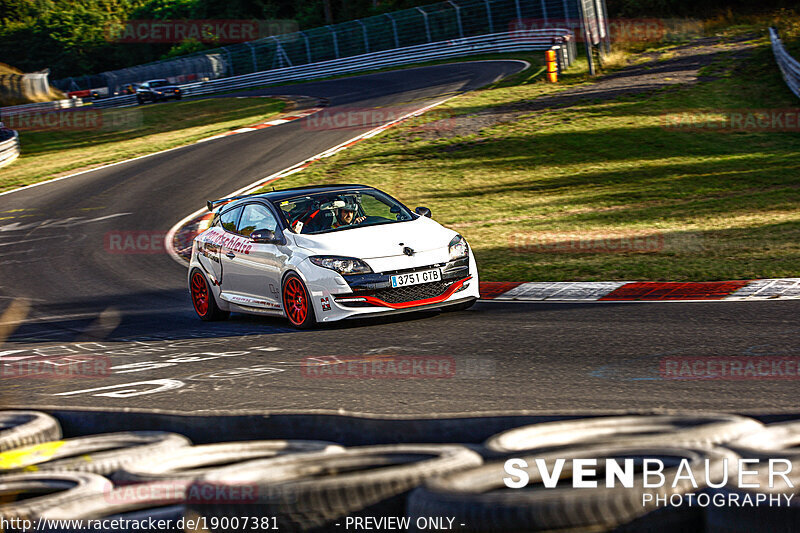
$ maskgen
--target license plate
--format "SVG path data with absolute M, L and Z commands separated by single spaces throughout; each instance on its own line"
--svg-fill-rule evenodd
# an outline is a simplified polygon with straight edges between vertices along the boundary
M 391 282 L 393 288 L 413 285 L 437 281 L 441 281 L 441 273 L 439 269 L 430 270 L 410 273 L 391 276 Z

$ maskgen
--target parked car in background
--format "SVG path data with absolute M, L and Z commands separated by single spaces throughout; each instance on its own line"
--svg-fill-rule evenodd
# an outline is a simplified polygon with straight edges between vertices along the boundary
M 136 88 L 136 96 L 138 104 L 143 104 L 149 102 L 153 102 L 164 101 L 170 99 L 180 100 L 182 96 L 182 92 L 179 86 L 171 84 L 165 79 L 148 80 Z

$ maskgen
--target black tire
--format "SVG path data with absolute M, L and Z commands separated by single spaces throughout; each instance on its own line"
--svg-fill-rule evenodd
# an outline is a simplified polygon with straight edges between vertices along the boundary
M 198 268 L 192 270 L 189 279 L 189 288 L 193 306 L 198 316 L 204 321 L 217 321 L 226 320 L 230 317 L 230 312 L 221 310 L 218 305 L 210 285 L 205 275 Z
M 18 473 L 24 469 L 34 468 L 39 471 L 49 472 L 72 471 L 91 472 L 97 474 L 111 474 L 130 462 L 139 461 L 154 454 L 164 451 L 187 447 L 192 444 L 186 437 L 173 433 L 150 431 L 138 431 L 103 434 L 81 437 L 43 443 L 15 450 L 1 461 L 6 472 Z
M 188 510 L 207 516 L 230 517 L 252 515 L 275 517 L 280 531 L 306 531 L 328 526 L 347 516 L 365 513 L 370 516 L 403 516 L 405 508 L 405 495 L 427 478 L 477 466 L 483 463 L 479 455 L 463 446 L 430 444 L 426 445 L 388 445 L 347 448 L 343 453 L 325 454 L 305 454 L 263 461 L 253 461 L 228 469 L 220 469 L 216 473 L 196 482 L 197 487 L 212 487 L 238 485 L 252 488 L 253 500 L 240 504 L 221 504 L 214 502 L 204 505 L 187 505 Z
M 771 458 L 789 458 L 800 467 L 800 425 L 800 420 L 786 422 L 767 425 L 760 431 L 752 432 L 726 444 L 724 446 L 736 452 L 741 456 L 747 458 L 757 458 L 767 461 Z
M 178 101 L 182 99 L 182 95 L 181 94 L 177 94 L 175 97 L 176 101 Z
M 742 501 L 746 494 L 755 503 L 758 494 L 768 493 L 770 497 L 780 497 L 781 505 L 772 506 L 762 503 L 749 506 L 726 505 L 722 506 L 710 505 L 706 508 L 705 519 L 705 532 L 710 533 L 749 533 L 753 532 L 788 533 L 797 533 L 800 522 L 800 505 L 797 501 L 796 488 L 788 488 L 784 485 L 778 492 L 768 488 L 770 482 L 768 473 L 766 468 L 760 468 L 758 477 L 750 477 L 748 482 L 759 483 L 760 489 L 742 489 L 732 486 L 712 490 L 712 496 L 721 495 L 727 500 L 728 495 L 734 494 L 738 495 L 738 501 Z M 794 495 L 789 504 L 786 503 L 786 498 Z M 797 476 L 790 475 L 790 479 Z M 793 484 L 798 480 L 794 479 Z
M 222 463 L 228 467 L 236 463 L 274 457 L 282 457 L 288 454 L 306 453 L 313 452 L 338 453 L 344 451 L 342 447 L 331 442 L 298 440 L 267 440 L 261 441 L 222 443 L 188 447 L 148 455 L 139 461 L 125 465 L 114 477 L 115 480 L 141 482 L 194 479 L 219 469 Z
M 665 442 L 675 445 L 703 446 L 728 442 L 746 434 L 762 431 L 764 425 L 753 419 L 731 414 L 710 414 L 706 415 L 682 415 L 619 416 L 588 418 L 538 424 L 516 428 L 497 434 L 486 441 L 485 446 L 493 451 L 510 453 L 531 450 L 591 444 L 625 443 L 630 446 L 658 446 Z
M 0 477 L 0 501 L 7 502 L 15 497 L 19 500 L 0 504 L 0 517 L 9 518 L 15 517 L 30 518 L 37 517 L 50 508 L 83 497 L 94 495 L 102 495 L 104 491 L 110 489 L 112 483 L 105 478 L 96 474 L 75 472 L 53 473 L 30 473 Z
M 739 488 L 735 480 L 726 487 L 714 490 L 712 495 L 727 501 L 729 495 L 736 495 L 741 502 L 746 496 L 756 503 L 757 494 L 767 494 L 773 498 L 780 498 L 781 506 L 773 506 L 763 503 L 739 507 L 735 505 L 709 506 L 706 510 L 706 530 L 710 533 L 743 533 L 753 531 L 767 531 L 779 533 L 788 533 L 797 531 L 800 523 L 800 504 L 797 500 L 797 488 L 800 484 L 800 421 L 796 420 L 766 425 L 762 431 L 751 433 L 724 445 L 742 457 L 750 459 L 759 459 L 760 463 L 749 468 L 758 473 L 748 476 L 748 482 L 758 484 L 758 488 Z M 770 476 L 770 460 L 787 460 L 791 465 L 791 472 L 786 475 L 792 486 L 788 485 L 782 476 Z M 786 468 L 783 464 L 779 464 L 776 470 L 782 470 Z M 785 497 L 795 495 L 788 503 Z
M 35 411 L 0 411 L 0 453 L 10 450 L 39 443 L 61 439 L 62 434 L 58 421 L 47 414 Z
M 527 462 L 531 485 L 525 489 L 506 489 L 503 479 L 508 476 L 504 468 L 504 461 L 493 462 L 480 467 L 429 480 L 409 496 L 408 511 L 413 526 L 420 517 L 453 517 L 456 531 L 475 532 L 536 531 L 605 531 L 630 524 L 637 526 L 633 531 L 671 532 L 676 531 L 694 532 L 702 529 L 703 514 L 688 505 L 672 508 L 665 512 L 664 507 L 658 508 L 653 500 L 700 490 L 706 486 L 705 460 L 709 459 L 710 481 L 719 482 L 724 474 L 724 458 L 731 464 L 739 457 L 728 451 L 716 451 L 710 448 L 694 449 L 673 447 L 641 448 L 622 446 L 599 446 L 594 448 L 574 449 L 569 452 L 522 457 Z M 660 487 L 644 487 L 642 474 L 635 475 L 633 487 L 607 487 L 601 480 L 596 488 L 572 488 L 569 475 L 571 459 L 597 459 L 599 468 L 605 458 L 629 458 L 659 458 L 667 463 L 664 474 L 668 480 L 674 480 L 680 459 L 687 459 L 698 486 L 694 488 L 690 479 L 680 479 L 674 488 L 670 482 Z M 534 487 L 543 480 L 534 461 L 542 458 L 551 469 L 555 460 L 561 458 L 567 459 L 562 480 L 568 486 L 542 489 Z M 645 505 L 644 494 L 651 494 L 652 500 Z
M 311 329 L 316 323 L 313 303 L 310 297 L 309 293 L 302 280 L 297 274 L 289 273 L 284 278 L 281 291 L 284 313 L 291 326 L 297 329 Z
M 476 302 L 478 298 L 474 298 L 467 301 L 452 305 L 441 308 L 445 311 L 450 312 L 463 311 L 468 309 L 472 307 Z

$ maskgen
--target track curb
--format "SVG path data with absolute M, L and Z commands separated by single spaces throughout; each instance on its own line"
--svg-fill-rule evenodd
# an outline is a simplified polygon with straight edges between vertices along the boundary
M 540 302 L 544 301 L 575 302 L 658 302 L 693 301 L 698 302 L 721 301 L 742 301 L 791 300 L 800 299 L 800 278 L 773 278 L 767 279 L 696 282 L 618 281 L 584 282 L 481 282 L 481 295 L 483 300 L 502 301 L 519 301 Z
M 233 135 L 255 131 L 283 124 L 304 118 L 320 111 L 329 105 L 329 100 L 324 98 L 301 97 L 290 95 L 271 95 L 267 96 L 241 97 L 236 98 L 257 98 L 261 97 L 282 100 L 295 107 L 303 100 L 314 101 L 312 107 L 303 108 L 298 111 L 294 112 L 285 113 L 281 116 L 267 121 L 243 127 L 196 141 L 196 143 L 205 142 Z

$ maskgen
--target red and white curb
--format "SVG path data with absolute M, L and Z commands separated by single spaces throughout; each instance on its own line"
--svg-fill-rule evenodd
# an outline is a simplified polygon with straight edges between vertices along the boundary
M 558 301 L 565 302 L 610 301 L 740 301 L 800 299 L 800 278 L 769 279 L 701 282 L 520 282 L 481 282 L 480 287 L 482 299 L 498 301 Z
M 233 130 L 196 141 L 197 142 L 205 142 L 237 134 L 260 130 L 298 120 L 323 110 L 328 104 L 327 99 L 316 99 L 320 102 L 317 106 L 305 109 L 299 112 L 279 118 Z M 278 95 L 276 96 L 269 96 L 269 98 L 274 98 L 292 101 L 294 97 L 288 96 Z

